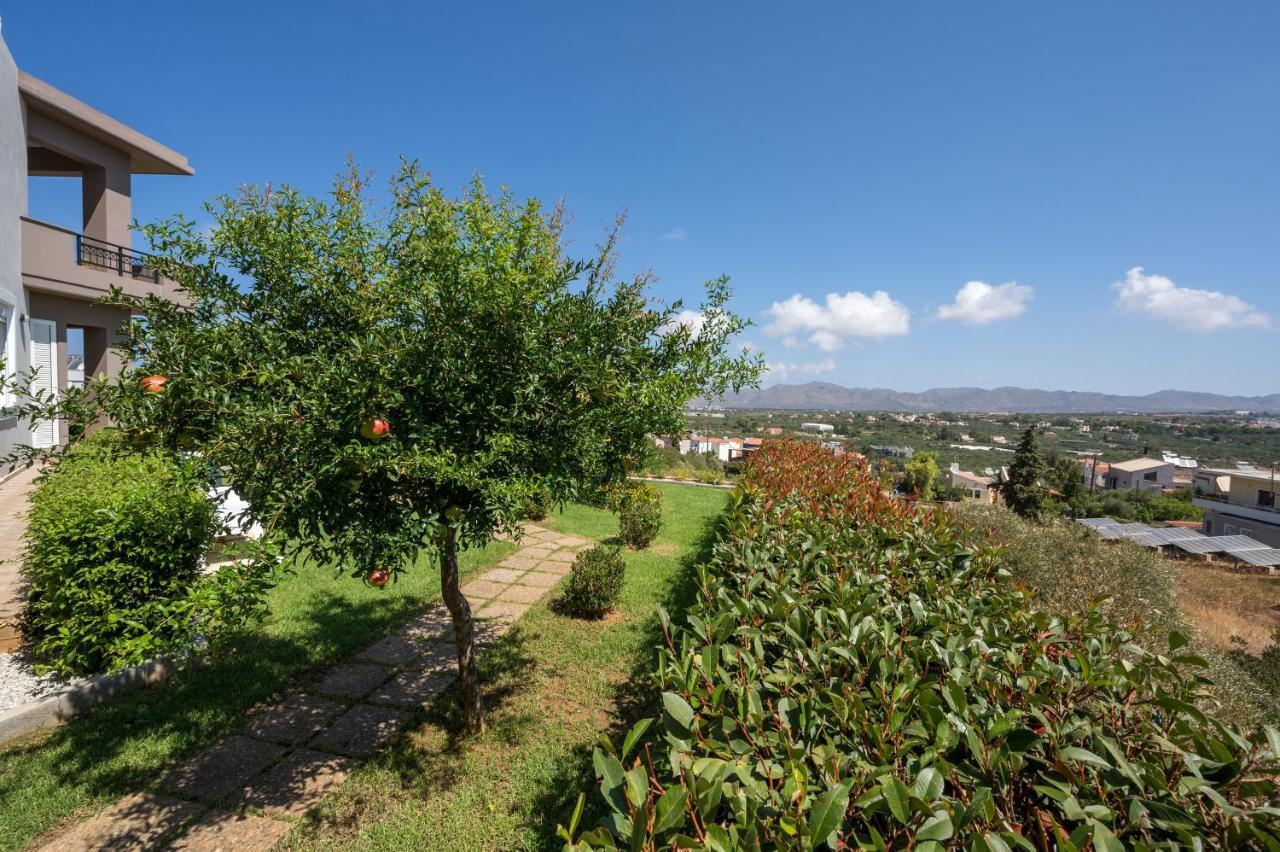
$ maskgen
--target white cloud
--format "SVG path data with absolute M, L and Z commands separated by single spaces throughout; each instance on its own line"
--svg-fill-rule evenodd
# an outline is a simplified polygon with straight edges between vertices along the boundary
M 1115 305 L 1125 311 L 1148 314 L 1181 329 L 1203 332 L 1225 328 L 1244 327 L 1270 328 L 1270 316 L 1236 296 L 1220 292 L 1180 287 L 1167 277 L 1146 273 L 1142 267 L 1135 267 L 1127 271 L 1125 280 L 1112 284 L 1118 295 Z
M 770 363 L 766 365 L 767 377 L 772 380 L 785 381 L 793 376 L 805 374 L 817 374 L 829 372 L 836 370 L 836 365 L 833 359 L 829 358 L 815 362 L 791 363 L 786 362 Z
M 981 325 L 994 321 L 1014 318 L 1025 312 L 1033 294 L 1033 287 L 1012 281 L 995 286 L 979 281 L 969 281 L 964 284 L 957 293 L 953 303 L 939 308 L 936 316 L 944 320 L 957 320 L 966 324 Z
M 886 291 L 876 291 L 870 296 L 858 291 L 851 291 L 844 294 L 829 293 L 823 306 L 806 297 L 797 294 L 782 302 L 776 302 L 765 312 L 773 321 L 764 331 L 772 336 L 784 338 L 784 346 L 796 345 L 798 335 L 807 334 L 807 341 L 823 351 L 836 351 L 843 346 L 845 338 L 852 336 L 878 338 L 908 334 L 910 325 L 910 311 L 901 303 L 893 300 Z
M 687 232 L 682 228 L 673 228 L 661 234 L 659 239 L 666 241 L 684 241 L 687 237 Z
M 667 323 L 660 327 L 659 332 L 664 335 L 682 326 L 688 328 L 694 338 L 701 332 L 706 320 L 705 316 L 701 312 L 685 309 L 680 311 Z

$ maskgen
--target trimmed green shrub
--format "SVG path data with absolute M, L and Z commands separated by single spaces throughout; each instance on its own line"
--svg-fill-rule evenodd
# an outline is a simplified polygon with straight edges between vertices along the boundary
M 600 618 L 613 608 L 621 591 L 625 569 L 625 564 L 619 549 L 615 547 L 598 546 L 577 554 L 563 590 L 557 601 L 557 607 L 567 614 L 589 618 Z
M 1097 608 L 1063 618 L 1037 611 L 1003 568 L 999 551 L 984 545 L 944 512 L 916 510 L 888 496 L 862 459 L 834 456 L 813 443 L 771 442 L 753 456 L 731 501 L 723 536 L 699 572 L 700 594 L 683 625 L 662 614 L 663 638 L 657 671 L 663 714 L 639 722 L 620 743 L 605 742 L 594 754 L 600 825 L 579 834 L 580 809 L 561 835 L 582 847 L 757 849 L 972 849 L 1275 848 L 1280 842 L 1280 810 L 1274 808 L 1280 764 L 1280 731 L 1239 732 L 1201 712 L 1203 663 L 1176 633 L 1167 638 L 1168 656 L 1151 655 Z
M 619 538 L 629 547 L 637 550 L 646 548 L 657 537 L 661 524 L 661 496 L 650 484 L 642 482 L 627 482 L 614 488 L 610 494 L 610 507 L 619 517 Z
M 158 450 L 134 450 L 113 430 L 102 430 L 69 451 L 45 477 L 32 495 L 22 572 L 29 585 L 23 627 L 41 664 L 66 675 L 114 671 L 193 644 L 199 637 L 210 641 L 254 615 L 265 585 L 243 568 L 202 578 L 199 565 L 217 528 L 217 508 L 200 487 L 196 462 L 181 462 Z

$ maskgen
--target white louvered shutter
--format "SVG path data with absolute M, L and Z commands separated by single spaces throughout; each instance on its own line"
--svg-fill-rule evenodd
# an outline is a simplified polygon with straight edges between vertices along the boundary
M 31 365 L 36 371 L 31 387 L 33 394 L 38 391 L 43 394 L 55 393 L 57 389 L 56 348 L 55 322 L 33 318 L 29 320 L 31 341 Z M 32 445 L 36 447 L 51 447 L 57 443 L 58 430 L 56 421 L 48 420 L 35 423 L 32 429 Z

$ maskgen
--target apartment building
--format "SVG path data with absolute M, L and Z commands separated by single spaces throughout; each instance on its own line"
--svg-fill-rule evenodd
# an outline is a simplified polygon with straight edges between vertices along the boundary
M 1247 467 L 1238 469 L 1222 469 L 1202 468 L 1196 473 L 1193 503 L 1202 508 L 1204 514 L 1203 529 L 1206 535 L 1243 535 L 1274 548 L 1280 548 L 1280 511 L 1277 499 L 1279 472 L 1273 469 Z
M 148 267 L 148 255 L 131 248 L 132 176 L 139 174 L 193 175 L 193 169 L 182 155 L 45 82 L 19 70 L 0 37 L 0 338 L 6 374 L 15 378 L 34 368 L 34 388 L 52 393 L 103 372 L 119 370 L 119 357 L 110 349 L 129 317 L 127 311 L 94 303 L 116 285 L 135 297 L 155 294 L 181 301 L 177 287 Z M 39 176 L 79 182 L 83 215 L 75 222 L 46 222 L 28 216 L 29 182 Z M 50 446 L 66 440 L 65 423 L 23 423 L 7 411 L 14 399 L 0 400 L 0 455 L 19 445 Z

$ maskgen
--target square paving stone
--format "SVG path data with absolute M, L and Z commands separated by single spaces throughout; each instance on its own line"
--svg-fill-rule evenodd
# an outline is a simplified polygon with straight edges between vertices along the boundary
M 490 599 L 495 597 L 506 587 L 505 584 L 491 582 L 484 580 L 475 580 L 461 587 L 461 591 L 463 595 L 470 599 Z
M 290 823 L 268 818 L 211 810 L 207 815 L 194 824 L 166 848 L 188 852 L 265 852 L 273 847 L 293 827 Z
M 296 745 L 309 739 L 347 708 L 343 703 L 316 695 L 294 694 L 273 705 L 256 711 L 250 715 L 245 730 L 249 735 L 262 739 Z
M 427 612 L 405 625 L 398 633 L 425 639 L 432 639 L 446 637 L 452 637 L 453 629 L 451 616 L 445 607 L 437 607 Z
M 531 586 L 514 585 L 507 588 L 503 593 L 498 596 L 497 601 L 522 604 L 531 604 L 535 602 L 545 593 L 545 589 Z
M 527 524 L 523 526 L 524 533 L 528 535 L 548 532 L 547 528 L 534 524 Z
M 551 574 L 558 577 L 564 576 L 570 573 L 572 569 L 572 563 L 567 563 L 547 561 L 540 563 L 536 571 L 538 572 Z M 528 584 L 527 577 L 522 579 L 522 583 Z
M 40 848 L 52 852 L 86 852 L 90 850 L 140 850 L 157 848 L 160 839 L 203 812 L 206 808 L 197 804 L 154 794 L 135 794 L 122 799 L 96 816 L 75 826 L 71 830 Z
M 410 662 L 422 653 L 425 644 L 417 638 L 398 634 L 393 634 L 383 638 L 355 656 L 356 660 L 397 667 Z
M 406 725 L 410 718 L 409 713 L 387 707 L 358 704 L 337 720 L 326 730 L 321 732 L 311 743 L 312 747 L 357 757 L 367 757 L 381 749 Z
M 572 563 L 576 557 L 575 554 L 566 550 L 562 550 L 550 554 L 542 561 L 547 562 Z
M 335 667 L 314 687 L 314 691 L 322 695 L 341 698 L 358 699 L 367 694 L 387 679 L 392 672 L 391 668 L 379 665 L 355 662 L 347 662 Z
M 456 667 L 457 657 L 456 645 L 451 641 L 449 642 L 442 642 L 431 646 L 411 668 L 416 669 L 450 669 Z
M 527 570 L 536 567 L 538 560 L 531 556 L 524 556 L 516 554 L 503 559 L 498 565 L 517 570 Z
M 517 580 L 524 572 L 520 570 L 515 570 L 507 568 L 499 568 L 488 571 L 479 578 L 485 581 L 502 584 L 510 583 Z
M 236 791 L 255 775 L 285 753 L 285 747 L 240 735 L 231 735 L 171 770 L 162 782 L 164 787 L 191 798 L 204 799 L 220 798 Z
M 403 671 L 369 697 L 369 702 L 405 707 L 423 707 L 431 702 L 450 685 L 456 675 L 456 669 L 451 667 L 435 666 L 421 669 L 414 668 Z
M 307 750 L 300 750 L 287 757 L 250 783 L 242 793 L 243 801 L 248 806 L 292 817 L 300 816 L 313 808 L 330 792 L 342 784 L 356 763 L 353 759 Z
M 521 548 L 517 555 L 532 556 L 541 558 L 555 550 L 559 547 L 551 542 L 540 542 L 533 543 Z
M 495 601 L 482 608 L 478 614 L 480 618 L 508 621 L 514 621 L 524 614 L 529 608 L 527 604 L 523 604 L 500 601 Z
M 523 576 L 519 582 L 525 586 L 535 587 L 540 590 L 548 589 L 554 586 L 559 582 L 560 576 L 554 573 L 539 571 L 533 571 Z

